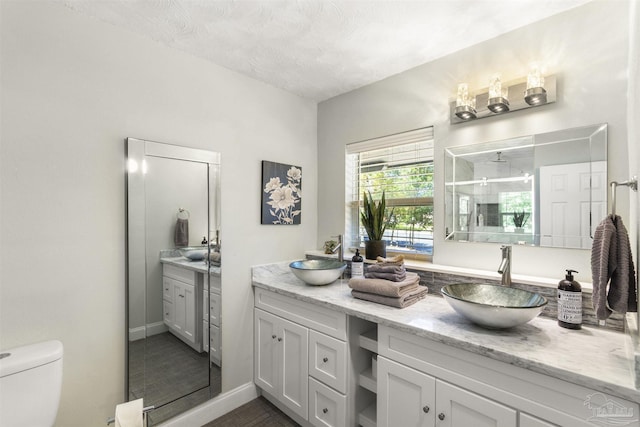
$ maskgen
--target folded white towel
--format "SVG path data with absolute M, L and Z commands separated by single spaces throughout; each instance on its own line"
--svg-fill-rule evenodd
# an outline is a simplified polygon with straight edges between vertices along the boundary
M 143 427 L 143 398 L 117 405 L 115 413 L 115 427 Z

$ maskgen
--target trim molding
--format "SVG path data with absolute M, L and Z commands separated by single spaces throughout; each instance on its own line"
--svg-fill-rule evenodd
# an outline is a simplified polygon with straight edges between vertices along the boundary
M 238 387 L 196 407 L 173 418 L 164 423 L 160 424 L 159 427 L 183 427 L 202 426 L 239 407 L 258 397 L 258 390 L 253 382 L 249 382 Z

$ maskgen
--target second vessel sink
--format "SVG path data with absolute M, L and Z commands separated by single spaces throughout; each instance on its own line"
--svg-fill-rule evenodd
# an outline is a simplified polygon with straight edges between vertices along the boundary
M 339 278 L 346 267 L 346 262 L 329 259 L 323 259 L 321 260 L 304 260 L 291 262 L 289 266 L 296 277 L 310 285 L 324 285 L 329 284 L 335 281 Z
M 184 247 L 179 249 L 180 254 L 191 261 L 199 261 L 204 260 L 207 254 L 208 250 L 207 246 L 201 246 L 197 247 Z
M 520 289 L 489 284 L 476 284 L 462 283 L 460 284 L 452 284 L 444 286 L 441 291 L 445 299 L 454 310 L 471 321 L 481 326 L 492 329 L 500 329 L 513 327 L 528 322 L 539 314 L 547 303 L 546 298 L 538 294 Z

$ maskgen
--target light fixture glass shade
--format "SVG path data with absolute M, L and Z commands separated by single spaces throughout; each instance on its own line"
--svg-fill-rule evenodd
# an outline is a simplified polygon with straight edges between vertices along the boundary
M 540 68 L 537 64 L 533 64 L 527 78 L 527 87 L 525 93 L 525 102 L 530 105 L 540 105 L 547 102 L 547 94 L 544 88 L 544 78 L 541 74 Z
M 455 111 L 456 116 L 463 120 L 468 120 L 476 118 L 477 114 L 476 109 L 476 102 L 475 97 L 469 98 L 468 89 L 468 85 L 465 83 L 460 83 L 458 86 Z
M 501 76 L 497 74 L 490 79 L 489 90 L 489 96 L 488 100 L 487 107 L 492 112 L 497 114 L 502 113 L 509 111 L 509 103 L 507 95 L 507 89 L 502 88 L 501 80 Z

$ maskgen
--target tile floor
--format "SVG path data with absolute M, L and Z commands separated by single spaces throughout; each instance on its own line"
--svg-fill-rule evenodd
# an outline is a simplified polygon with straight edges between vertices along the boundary
M 261 396 L 201 427 L 299 427 L 299 425 L 288 417 L 272 404 Z

